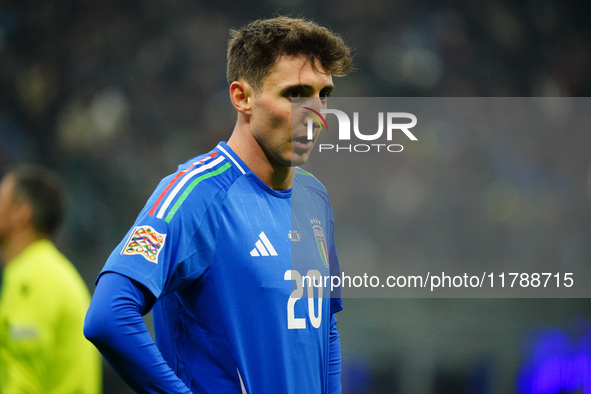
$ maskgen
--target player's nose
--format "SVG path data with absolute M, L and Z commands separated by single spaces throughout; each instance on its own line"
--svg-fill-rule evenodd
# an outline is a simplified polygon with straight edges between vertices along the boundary
M 305 107 L 311 108 L 312 109 L 316 111 L 319 111 L 325 108 L 325 99 L 323 98 L 318 95 L 316 96 L 306 98 Z

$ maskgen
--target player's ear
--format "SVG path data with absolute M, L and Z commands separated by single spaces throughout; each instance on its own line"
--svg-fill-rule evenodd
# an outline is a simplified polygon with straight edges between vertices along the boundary
M 33 208 L 32 204 L 27 201 L 22 201 L 17 203 L 13 210 L 14 218 L 15 222 L 19 228 L 27 227 L 33 224 Z
M 241 80 L 235 81 L 231 83 L 229 88 L 230 94 L 230 98 L 233 105 L 238 112 L 248 115 L 250 114 L 251 107 L 254 96 L 254 91 L 250 84 L 242 79 Z

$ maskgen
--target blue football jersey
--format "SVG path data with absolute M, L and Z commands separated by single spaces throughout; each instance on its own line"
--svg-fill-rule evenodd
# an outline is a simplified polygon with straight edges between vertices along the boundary
M 245 391 L 251 393 L 327 393 L 329 333 L 332 315 L 342 309 L 339 289 L 330 290 L 330 275 L 340 275 L 334 240 L 332 211 L 326 190 L 317 179 L 301 169 L 297 169 L 292 189 L 284 191 L 273 190 L 256 177 L 226 143 L 221 142 L 213 151 L 188 161 L 161 182 L 138 217 L 133 227 L 111 255 L 102 271 L 120 273 L 144 285 L 158 300 L 153 309 L 156 343 L 169 365 L 193 392 L 228 393 Z

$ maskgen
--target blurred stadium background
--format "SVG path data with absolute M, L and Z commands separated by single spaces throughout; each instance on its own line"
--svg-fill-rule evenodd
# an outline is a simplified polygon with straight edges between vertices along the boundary
M 0 3 L 0 173 L 11 163 L 26 161 L 47 165 L 65 177 L 70 194 L 70 213 L 56 243 L 74 261 L 90 287 L 109 253 L 122 237 L 160 178 L 175 170 L 177 164 L 229 137 L 236 117 L 227 97 L 224 67 L 228 29 L 258 18 L 282 14 L 308 17 L 339 32 L 355 49 L 356 72 L 337 81 L 336 95 L 358 97 L 588 96 L 591 91 L 591 66 L 590 23 L 591 7 L 588 2 L 540 0 L 439 1 L 381 0 L 352 1 L 270 0 L 265 1 L 115 0 L 5 0 Z M 519 393 L 591 393 L 591 302 L 586 299 L 346 299 L 346 309 L 339 316 L 344 362 L 344 393 Z M 559 258 L 591 261 L 590 242 L 591 162 L 586 152 L 591 146 L 591 138 L 581 135 L 577 153 L 553 145 L 522 151 L 521 159 L 506 163 L 505 171 L 535 176 L 519 167 L 532 160 L 543 160 L 543 149 L 552 150 L 552 162 L 561 164 L 555 175 L 567 182 L 572 193 L 539 206 L 531 214 L 556 231 L 544 234 L 550 241 L 559 234 L 568 251 Z M 455 222 L 464 194 L 466 167 L 472 180 L 478 178 L 483 158 L 466 147 L 455 151 L 453 160 L 412 161 L 414 172 L 402 163 L 402 174 L 394 167 L 377 179 L 389 177 L 419 194 L 417 174 L 429 174 L 434 163 L 446 163 L 437 172 L 452 171 L 459 183 L 441 190 L 440 200 L 450 202 L 450 211 L 436 213 L 455 224 L 447 233 L 434 233 L 428 217 L 406 214 L 416 198 L 412 191 L 398 197 L 389 214 L 395 227 L 412 226 L 413 236 L 460 245 L 464 236 L 477 231 L 484 225 L 463 211 Z M 337 235 L 342 260 L 362 256 L 342 229 Z M 105 393 L 130 393 L 118 377 L 105 367 Z M 346 205 L 334 203 L 337 223 L 349 229 L 354 218 Z M 512 188 L 510 201 L 528 201 L 524 189 Z M 528 215 L 516 215 L 512 224 L 528 231 Z M 408 239 L 392 237 L 392 250 L 404 250 Z M 331 176 L 329 190 L 348 179 Z M 357 197 L 368 204 L 379 198 L 368 193 Z M 560 188 L 563 182 L 545 186 Z M 518 241 L 507 247 L 519 249 Z

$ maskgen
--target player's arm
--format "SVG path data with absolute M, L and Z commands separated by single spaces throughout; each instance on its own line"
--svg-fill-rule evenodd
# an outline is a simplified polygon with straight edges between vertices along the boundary
M 333 394 L 340 393 L 342 392 L 341 381 L 341 368 L 342 364 L 341 357 L 341 352 L 340 339 L 336 324 L 337 319 L 333 313 L 331 316 L 331 324 L 329 342 L 329 356 L 328 379 L 328 393 Z
M 136 391 L 140 393 L 183 393 L 190 394 L 191 392 L 172 370 L 165 361 L 153 340 L 143 320 L 142 315 L 148 312 L 155 302 L 155 297 L 144 286 L 122 275 L 108 271 L 100 277 L 85 319 L 84 334 L 94 344 L 117 373 Z
M 341 356 L 340 337 L 336 326 L 337 320 L 335 314 L 343 309 L 341 297 L 341 288 L 339 286 L 335 288 L 331 288 L 331 295 L 330 304 L 331 316 L 329 340 L 329 356 L 328 379 L 328 393 L 333 394 L 342 393 L 341 376 L 342 363 Z M 340 277 L 340 266 L 336 248 L 336 244 L 334 238 L 334 220 L 331 208 L 330 213 L 331 220 L 329 230 L 330 244 L 329 248 L 330 276 Z

